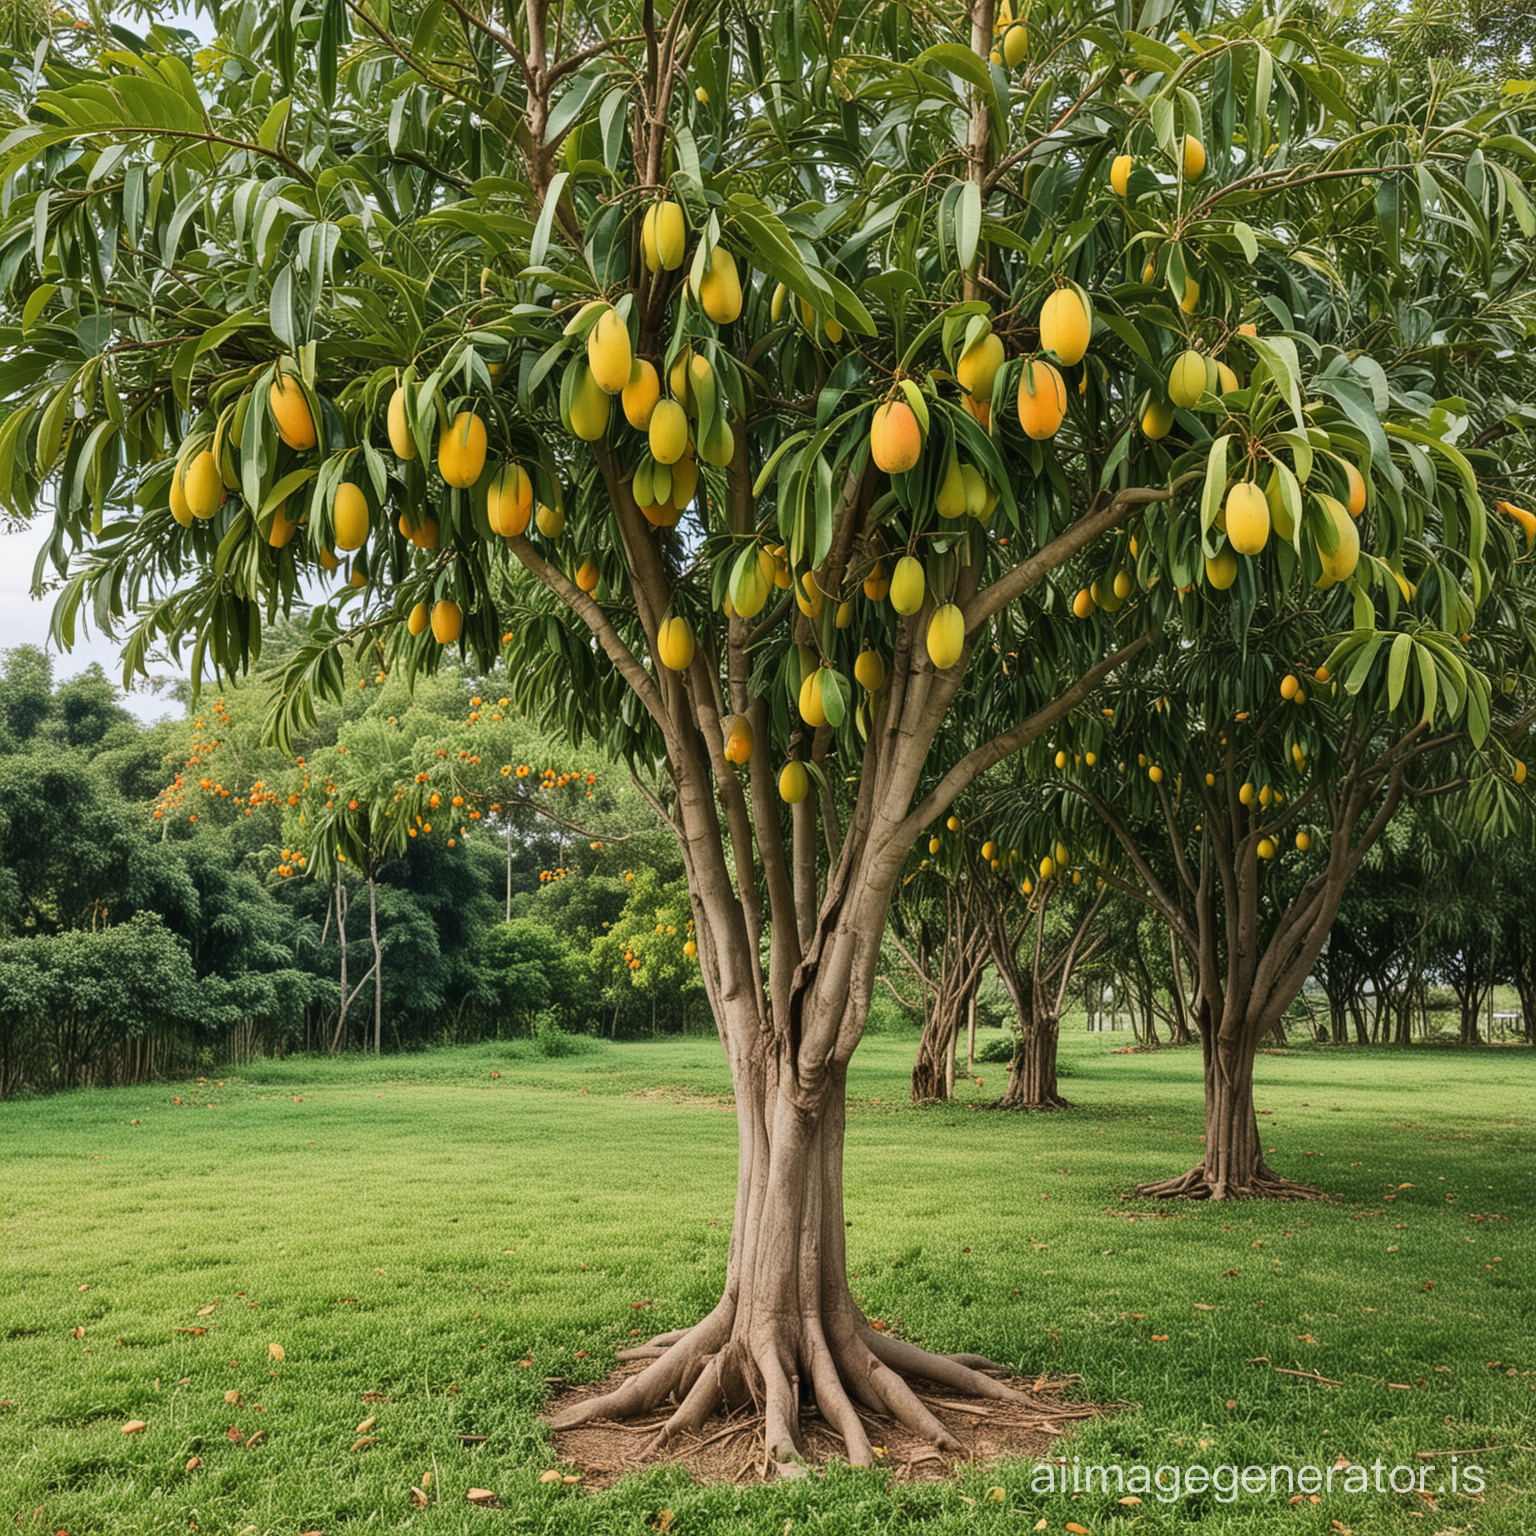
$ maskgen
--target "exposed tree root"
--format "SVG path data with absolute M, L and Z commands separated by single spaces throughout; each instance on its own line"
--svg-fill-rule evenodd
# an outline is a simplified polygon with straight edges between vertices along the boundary
M 1288 1179 L 1273 1172 L 1261 1159 L 1248 1181 L 1241 1183 L 1211 1177 L 1204 1162 L 1178 1177 L 1136 1185 L 1135 1194 L 1138 1198 L 1160 1199 L 1178 1198 L 1200 1200 L 1274 1199 L 1290 1201 L 1328 1199 L 1326 1192 L 1309 1185 Z
M 655 1396 L 657 1377 L 636 1388 L 657 1361 L 627 1363 L 599 1389 L 580 1388 L 550 1413 L 559 1460 L 583 1469 L 585 1487 L 604 1487 L 628 1472 L 662 1461 L 682 1464 L 702 1480 L 745 1482 L 800 1476 L 830 1460 L 887 1469 L 899 1480 L 945 1476 L 952 1467 L 1021 1456 L 1042 1456 L 1070 1422 L 1105 1412 L 1101 1407 L 1054 1396 L 1066 1383 L 1007 1383 L 980 1372 L 996 1368 L 982 1357 L 937 1355 L 861 1326 L 846 1330 L 835 1350 L 817 1319 L 811 1319 L 803 1334 L 806 1358 L 798 1372 L 774 1362 L 743 1401 L 732 1402 L 747 1386 L 744 1371 L 751 1358 L 742 1341 L 732 1339 L 706 1357 L 693 1348 L 686 1362 L 670 1361 L 667 1376 L 678 1384 L 644 1412 L 632 1406 Z
M 1020 1111 L 1037 1111 L 1069 1110 L 1075 1107 L 1071 1102 L 1058 1095 L 1053 1095 L 1048 1098 L 1027 1100 L 1021 1097 L 1013 1097 L 1006 1094 L 986 1107 L 997 1110 Z
M 929 1454 L 963 1455 L 966 1444 L 912 1384 L 919 1382 L 990 1404 L 1004 1404 L 1026 1418 L 1036 1415 L 1055 1433 L 1054 1420 L 1096 1414 L 1097 1408 L 1046 1401 L 986 1374 L 1003 1369 L 984 1356 L 935 1354 L 869 1326 L 857 1312 L 831 1326 L 815 1315 L 800 1318 L 798 1329 L 765 1331 L 758 1345 L 733 1331 L 735 1307 L 726 1300 L 694 1328 L 660 1336 L 622 1354 L 627 1360 L 648 1362 L 609 1391 L 568 1403 L 554 1410 L 549 1421 L 557 1435 L 590 1425 L 641 1420 L 665 1410 L 639 1454 L 652 1461 L 676 1443 L 700 1438 L 712 1416 L 749 1410 L 760 1425 L 763 1470 L 791 1476 L 807 1460 L 803 1413 L 814 1414 L 840 1442 L 848 1463 L 868 1467 L 880 1464 L 868 1420 L 894 1424 Z

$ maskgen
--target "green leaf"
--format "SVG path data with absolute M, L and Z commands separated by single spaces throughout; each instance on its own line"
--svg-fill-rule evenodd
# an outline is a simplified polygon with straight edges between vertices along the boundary
M 826 667 L 821 670 L 821 703 L 828 722 L 834 729 L 840 727 L 845 719 L 851 693 L 848 680 L 834 668 Z
M 1229 446 L 1232 440 L 1232 434 L 1224 434 L 1213 443 L 1208 456 L 1201 502 L 1201 535 L 1207 535 L 1214 524 L 1221 507 L 1228 477 L 1227 460 Z
M 1424 699 L 1423 707 L 1420 719 L 1422 724 L 1432 723 L 1436 708 L 1438 689 L 1438 674 L 1434 659 L 1427 650 L 1421 647 L 1417 652 L 1419 670 Z
M 548 247 L 559 200 L 569 174 L 563 170 L 552 177 L 530 243 L 528 265 L 539 266 L 543 264 Z
M 963 184 L 956 216 L 956 242 L 958 262 L 961 271 L 969 271 L 976 258 L 982 215 L 982 200 L 980 185 L 971 179 Z
M 1398 708 L 1404 689 L 1410 657 L 1413 649 L 1413 638 L 1404 632 L 1394 639 L 1389 657 L 1388 680 L 1388 708 L 1394 711 Z

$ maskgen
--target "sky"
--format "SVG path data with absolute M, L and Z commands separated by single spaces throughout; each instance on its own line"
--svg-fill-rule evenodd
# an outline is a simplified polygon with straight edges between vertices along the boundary
M 99 662 L 116 685 L 121 686 L 121 661 L 117 645 L 92 629 L 68 652 L 61 654 L 48 643 L 53 601 L 51 596 L 36 601 L 29 595 L 34 562 L 50 528 L 41 523 L 11 534 L 0 530 L 0 652 L 25 643 L 39 646 L 53 653 L 56 684 L 81 672 L 93 662 Z M 139 719 L 149 722 L 168 714 L 179 716 L 180 708 L 164 694 L 136 691 L 126 696 L 125 704 Z M 165 675 L 176 675 L 170 667 L 164 667 Z

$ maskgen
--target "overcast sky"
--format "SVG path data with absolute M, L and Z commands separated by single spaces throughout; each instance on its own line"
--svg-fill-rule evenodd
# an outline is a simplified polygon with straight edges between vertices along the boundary
M 50 529 L 40 524 L 16 533 L 0 532 L 0 651 L 22 644 L 34 644 L 49 650 L 49 630 L 53 598 L 34 601 L 30 595 L 31 577 L 37 554 Z M 56 683 L 73 676 L 97 661 L 120 687 L 121 662 L 117 646 L 92 629 L 84 638 L 78 636 L 74 650 L 61 655 L 55 652 L 54 674 Z M 140 718 L 150 722 L 168 713 L 180 715 L 179 707 L 162 695 L 138 691 L 127 695 L 126 704 Z

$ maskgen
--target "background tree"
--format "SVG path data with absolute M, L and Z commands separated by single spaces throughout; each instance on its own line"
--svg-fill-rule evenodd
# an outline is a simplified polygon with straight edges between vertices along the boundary
M 926 861 L 905 878 L 890 909 L 889 940 L 902 958 L 920 999 L 922 1030 L 911 1075 L 911 1097 L 914 1104 L 944 1101 L 954 1097 L 956 1047 L 961 1029 L 972 1030 L 983 976 L 990 963 L 986 940 L 987 894 L 964 866 L 939 870 Z
M 1079 873 L 1056 872 L 1052 856 L 1051 871 L 1036 882 L 1027 875 L 1013 896 L 1015 870 L 998 871 L 995 890 L 986 925 L 988 952 L 1012 1000 L 1018 1019 L 1007 1087 L 994 1107 L 1006 1109 L 1057 1109 L 1070 1107 L 1057 1088 L 1057 1056 L 1061 1019 L 1073 982 L 1108 942 L 1110 932 L 1097 926 L 1108 889 L 1096 882 L 1085 891 Z
M 165 30 L 133 53 L 85 39 L 12 61 L 0 273 L 26 344 L 7 374 L 0 500 L 18 512 L 53 494 L 52 560 L 65 577 L 55 627 L 67 643 L 86 600 L 104 622 L 128 616 L 127 664 L 187 642 L 193 675 L 255 660 L 264 616 L 288 609 L 310 577 L 328 594 L 289 663 L 271 724 L 281 738 L 305 728 L 363 639 L 411 674 L 460 642 L 483 672 L 505 659 L 508 695 L 576 740 L 590 732 L 637 769 L 680 843 L 705 986 L 734 1075 L 742 1163 L 722 1302 L 622 1387 L 565 1418 L 626 1416 L 678 1398 L 661 1438 L 697 1428 L 720 1403 L 760 1403 L 771 1461 L 793 1464 L 802 1382 L 857 1464 L 874 1458 L 856 1407 L 886 1410 L 940 1445 L 951 1443 L 905 1379 L 1005 1397 L 973 1358 L 936 1356 L 867 1326 L 846 1284 L 840 1174 L 846 1069 L 869 1009 L 884 916 L 910 846 L 978 775 L 1048 731 L 1169 620 L 1212 526 L 1169 504 L 1194 478 L 1218 481 L 1231 416 L 1255 440 L 1288 414 L 1287 472 L 1307 481 L 1314 425 L 1354 451 L 1378 493 L 1371 531 L 1388 561 L 1419 525 L 1380 423 L 1443 444 L 1430 399 L 1375 387 L 1404 338 L 1389 324 L 1351 360 L 1310 340 L 1334 321 L 1322 273 L 1342 273 L 1354 313 L 1394 306 L 1406 270 L 1431 318 L 1520 286 L 1464 280 L 1532 210 L 1498 143 L 1505 118 L 1426 111 L 1370 84 L 1312 16 L 1142 13 L 1137 30 L 1073 4 L 1020 25 L 987 0 L 962 15 L 930 7 L 751 13 L 700 0 L 620 15 L 537 0 L 509 19 L 469 4 L 373 12 L 326 0 L 280 16 L 249 3 L 219 7 L 213 40 L 194 52 Z M 1121 564 L 1120 526 L 1137 513 L 1151 592 L 1076 630 L 1057 574 L 1079 556 Z M 1298 579 L 1311 582 L 1344 539 L 1324 502 L 1290 489 Z M 983 738 L 955 758 L 929 752 L 963 680 Z M 1267 337 L 1232 342 L 1246 383 L 1214 367 L 1261 292 Z M 1474 602 L 1486 593 L 1480 500 L 1463 548 Z M 1425 497 L 1445 496 L 1428 455 L 1413 453 Z M 1346 572 L 1330 608 L 1370 591 Z M 850 779 L 850 811 L 840 817 L 831 778 Z

